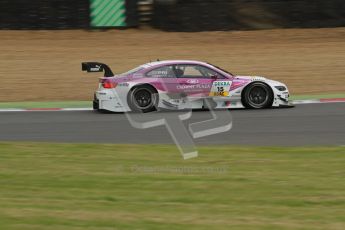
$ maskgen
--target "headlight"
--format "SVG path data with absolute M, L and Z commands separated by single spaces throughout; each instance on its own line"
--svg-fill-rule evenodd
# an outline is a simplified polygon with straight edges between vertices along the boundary
M 287 88 L 284 86 L 276 86 L 274 87 L 280 91 L 286 91 Z

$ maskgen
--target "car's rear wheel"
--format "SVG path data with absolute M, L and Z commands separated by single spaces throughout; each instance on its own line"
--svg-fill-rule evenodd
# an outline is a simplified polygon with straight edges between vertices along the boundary
M 96 96 L 96 94 L 94 94 L 93 105 L 93 110 L 99 110 L 99 101 Z
M 272 90 L 267 84 L 260 82 L 254 82 L 247 86 L 242 96 L 242 101 L 245 107 L 249 108 L 258 109 L 266 108 L 271 106 L 273 102 L 273 94 Z
M 152 87 L 144 85 L 136 87 L 129 92 L 128 97 L 128 104 L 131 110 L 135 112 L 145 112 L 143 113 L 150 112 L 156 110 L 158 103 L 158 94 L 156 90 Z

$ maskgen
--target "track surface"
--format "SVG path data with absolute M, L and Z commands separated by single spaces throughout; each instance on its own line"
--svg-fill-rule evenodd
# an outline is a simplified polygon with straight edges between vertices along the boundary
M 294 108 L 282 109 L 254 110 L 239 110 L 231 111 L 233 122 L 233 128 L 228 132 L 195 139 L 196 144 L 218 144 L 287 146 L 304 145 L 345 145 L 345 103 L 330 103 L 328 104 L 315 104 L 299 105 Z M 132 127 L 124 114 L 100 114 L 92 111 L 56 112 L 12 112 L 0 113 L 0 141 L 34 141 L 112 143 L 145 143 L 149 144 L 160 143 L 173 143 L 172 139 L 167 130 L 164 126 L 147 129 L 137 129 Z M 211 118 L 209 111 L 195 111 L 190 119 L 186 121 L 186 124 Z

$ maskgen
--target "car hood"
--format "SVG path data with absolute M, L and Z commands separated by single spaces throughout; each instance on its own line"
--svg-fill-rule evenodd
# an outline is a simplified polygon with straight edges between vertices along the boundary
M 272 85 L 281 85 L 285 86 L 285 84 L 281 82 L 273 80 L 260 76 L 235 76 L 234 80 L 241 81 L 259 81 L 266 82 Z
M 259 81 L 263 81 L 268 80 L 264 77 L 258 76 L 235 76 L 236 77 L 233 79 L 239 80 L 248 80 L 253 81 L 257 80 Z

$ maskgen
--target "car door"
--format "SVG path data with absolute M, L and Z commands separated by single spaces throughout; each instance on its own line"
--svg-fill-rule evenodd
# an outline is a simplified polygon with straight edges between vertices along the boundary
M 184 93 L 190 97 L 198 97 L 221 96 L 227 96 L 230 88 L 224 83 L 219 83 L 228 81 L 228 79 L 225 79 L 224 76 L 213 70 L 204 66 L 196 64 L 178 64 L 173 67 L 173 70 L 177 79 L 178 85 L 179 90 Z

